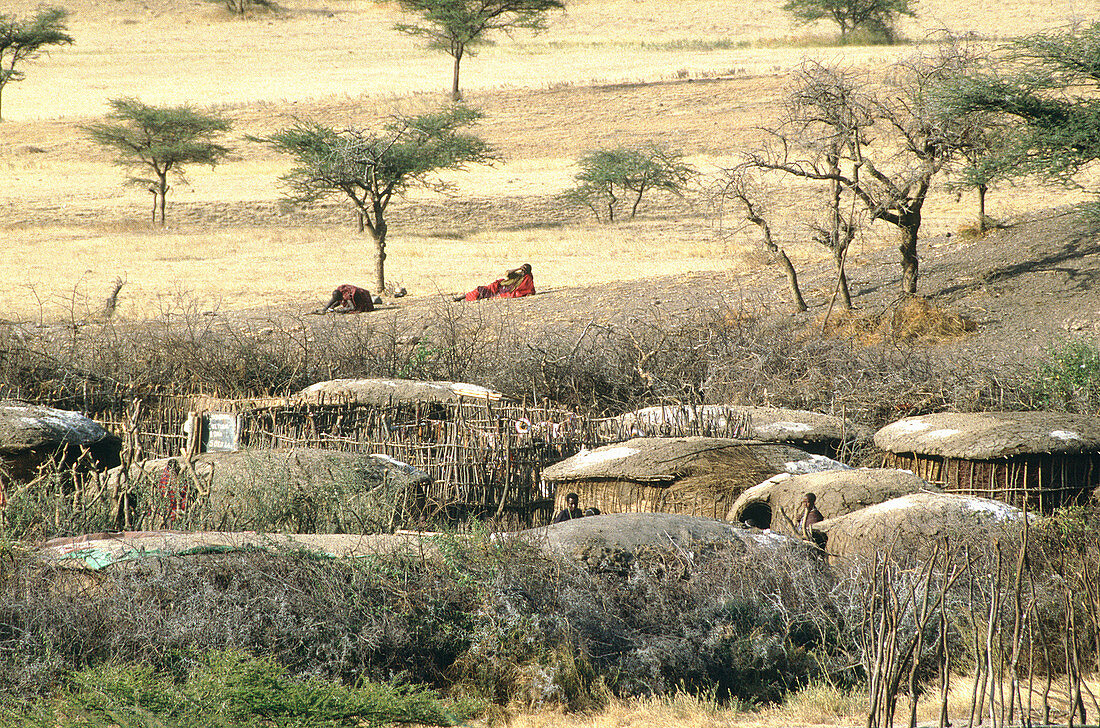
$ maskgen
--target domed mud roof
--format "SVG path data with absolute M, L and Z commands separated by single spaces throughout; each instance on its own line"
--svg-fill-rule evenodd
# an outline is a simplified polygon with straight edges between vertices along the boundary
M 704 432 L 729 434 L 765 442 L 832 443 L 855 439 L 869 439 L 870 433 L 863 427 L 835 416 L 809 411 L 755 406 L 715 405 L 652 406 L 621 415 L 614 419 L 630 432 L 644 435 L 677 434 L 686 429 L 695 429 Z
M 350 402 L 380 406 L 384 406 L 394 403 L 483 401 L 498 401 L 502 399 L 502 393 L 474 384 L 444 381 L 424 381 L 397 379 L 337 379 L 312 384 L 296 394 L 293 399 L 307 403 L 330 402 Z
M 90 445 L 112 437 L 100 424 L 77 412 L 62 410 L 15 400 L 0 400 L 0 452 L 10 453 L 29 449 L 65 445 Z
M 879 430 L 874 437 L 875 445 L 885 451 L 973 460 L 989 460 L 1027 454 L 1052 453 L 1076 453 L 1100 451 L 1100 420 L 1089 416 L 1050 412 L 986 412 L 982 413 L 940 413 L 902 419 Z
M 752 525 L 795 536 L 795 524 L 805 493 L 815 493 L 817 510 L 827 519 L 842 516 L 865 507 L 924 490 L 935 491 L 939 490 L 911 472 L 906 470 L 860 468 L 827 471 L 787 477 L 779 475 L 750 488 L 740 495 L 731 508 L 727 520 L 733 522 L 752 521 Z
M 921 491 L 903 496 L 858 510 L 842 516 L 827 519 L 814 526 L 813 530 L 827 537 L 826 549 L 829 554 L 844 556 L 870 553 L 878 549 L 893 549 L 902 553 L 924 554 L 944 537 L 958 545 L 973 543 L 988 544 L 999 536 L 1016 534 L 1023 525 L 1024 511 L 1000 501 L 964 495 Z
M 639 438 L 582 452 L 543 470 L 543 478 L 549 482 L 564 482 L 584 480 L 626 480 L 644 483 L 671 482 L 700 470 L 736 470 L 739 476 L 754 483 L 781 472 L 802 473 L 846 467 L 840 463 L 824 456 L 811 454 L 789 445 L 736 439 L 699 437 L 665 438 Z

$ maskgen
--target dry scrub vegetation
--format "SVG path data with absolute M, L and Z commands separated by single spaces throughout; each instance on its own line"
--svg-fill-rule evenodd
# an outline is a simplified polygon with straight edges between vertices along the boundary
M 346 206 L 286 208 L 277 181 L 289 162 L 247 139 L 301 116 L 339 125 L 373 123 L 395 110 L 418 111 L 444 98 L 451 66 L 392 29 L 393 7 L 365 0 L 287 1 L 278 11 L 238 20 L 199 0 L 75 2 L 70 29 L 77 43 L 27 68 L 28 80 L 7 89 L 0 139 L 0 379 L 5 393 L 81 410 L 97 392 L 204 393 L 226 397 L 283 394 L 332 377 L 387 376 L 476 381 L 528 401 L 547 399 L 588 412 L 617 412 L 658 401 L 766 403 L 842 414 L 872 427 L 917 411 L 1046 405 L 1100 411 L 1100 394 L 1079 384 L 1079 360 L 1070 356 L 1039 376 L 961 360 L 946 368 L 920 343 L 964 334 L 973 323 L 935 305 L 835 318 L 830 338 L 759 312 L 777 305 L 728 295 L 672 318 L 656 306 L 620 312 L 620 299 L 590 293 L 597 284 L 674 276 L 703 288 L 735 291 L 764 268 L 753 231 L 716 215 L 699 189 L 682 199 L 647 199 L 638 218 L 607 228 L 556 197 L 571 183 L 575 157 L 600 146 L 655 142 L 678 148 L 707 176 L 730 162 L 772 118 L 790 69 L 807 57 L 874 69 L 911 52 L 914 46 L 837 48 L 822 41 L 828 28 L 792 29 L 779 5 L 695 0 L 574 0 L 544 36 L 503 39 L 463 65 L 467 101 L 486 113 L 480 132 L 502 153 L 501 164 L 456 175 L 453 197 L 419 192 L 392 213 L 387 273 L 412 293 L 394 310 L 361 317 L 308 317 L 337 282 L 361 283 L 373 264 Z M 423 682 L 451 695 L 473 694 L 490 723 L 517 709 L 617 706 L 616 725 L 723 724 L 726 705 L 754 706 L 791 696 L 791 714 L 752 713 L 753 723 L 856 722 L 851 687 L 865 678 L 872 662 L 854 596 L 868 593 L 867 574 L 807 574 L 782 561 L 762 588 L 759 568 L 724 553 L 650 554 L 590 571 L 515 544 L 444 538 L 444 558 L 336 563 L 298 554 L 244 553 L 159 561 L 89 576 L 37 565 L 12 543 L 0 543 L 0 682 L 9 697 L 45 694 L 62 675 L 104 660 L 141 661 L 178 678 L 197 664 L 196 651 L 234 646 L 276 656 L 297 675 Z M 233 158 L 213 170 L 195 169 L 169 194 L 167 230 L 150 227 L 148 193 L 119 185 L 123 174 L 78 129 L 101 118 L 107 99 L 127 95 L 220 110 L 233 121 Z M 1059 583 L 1035 581 L 1028 613 L 1050 630 L 1028 644 L 1046 650 L 1046 674 L 1063 674 L 1069 624 L 1082 631 L 1072 669 L 1097 665 L 1097 625 L 1095 530 L 1055 558 L 1086 566 Z M 996 39 L 1080 20 L 1095 8 L 1080 0 L 1012 0 L 991 4 L 926 0 L 900 28 L 914 42 L 945 29 Z M 896 668 L 926 668 L 941 635 L 961 671 L 1010 655 L 1005 642 L 993 660 L 974 639 L 993 622 L 1008 631 L 1013 593 L 976 570 L 953 591 L 958 621 L 932 632 L 922 654 Z M 510 316 L 452 305 L 444 299 L 524 260 L 533 263 L 542 301 L 590 295 L 558 325 L 539 301 L 518 301 Z M 774 203 L 778 231 L 797 266 L 827 261 L 799 221 L 806 193 L 794 187 Z M 999 218 L 1078 200 L 1074 193 L 1022 185 L 993 192 L 990 213 Z M 972 201 L 939 190 L 926 205 L 925 236 L 960 231 L 977 214 Z M 890 242 L 874 228 L 851 251 L 853 265 Z M 119 309 L 110 319 L 101 314 L 117 278 L 123 281 Z M 993 614 L 975 593 L 1004 597 Z M 29 13 L 35 0 L 14 0 L 8 9 Z

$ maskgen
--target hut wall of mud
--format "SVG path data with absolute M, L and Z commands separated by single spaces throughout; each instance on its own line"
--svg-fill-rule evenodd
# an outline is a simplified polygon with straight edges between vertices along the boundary
M 470 518 L 491 518 L 507 528 L 546 524 L 551 517 L 555 493 L 541 491 L 541 469 L 595 443 L 594 423 L 564 410 L 484 401 L 395 403 L 383 407 L 351 402 L 302 403 L 285 400 L 223 400 L 204 398 L 163 397 L 133 402 L 125 413 L 116 409 L 91 414 L 109 429 L 120 434 L 132 452 L 131 460 L 174 457 L 201 450 L 203 414 L 218 413 L 235 417 L 237 446 L 242 449 L 309 447 L 384 454 L 427 473 L 434 482 L 425 492 L 411 494 L 423 521 L 431 523 L 455 523 Z
M 883 461 L 883 467 L 908 470 L 949 492 L 995 499 L 1030 511 L 1049 513 L 1060 507 L 1085 503 L 1100 482 L 1100 454 L 1034 454 L 994 460 L 974 460 L 915 454 L 887 452 Z
M 665 482 L 643 483 L 637 481 L 598 479 L 561 482 L 557 483 L 558 496 L 555 508 L 559 510 L 565 507 L 564 498 L 568 492 L 578 493 L 580 506 L 583 510 L 594 506 L 603 513 L 667 513 L 723 520 L 735 500 L 733 493 L 716 492 L 710 485 L 711 477 L 687 477 L 672 483 Z

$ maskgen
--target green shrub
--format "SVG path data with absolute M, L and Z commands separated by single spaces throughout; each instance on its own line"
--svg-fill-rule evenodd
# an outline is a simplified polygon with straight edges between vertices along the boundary
M 238 650 L 211 651 L 191 658 L 184 675 L 157 671 L 143 664 L 104 664 L 72 674 L 64 695 L 46 706 L 22 706 L 23 725 L 40 723 L 44 717 L 51 714 L 68 725 L 183 728 L 227 728 L 239 726 L 292 726 L 299 728 L 376 727 L 395 724 L 452 725 L 459 719 L 444 709 L 436 697 L 423 689 L 366 681 L 352 687 L 317 678 L 292 679 L 273 659 L 252 657 Z
M 1065 411 L 1091 414 L 1100 412 L 1100 352 L 1095 343 L 1081 339 L 1075 339 L 1047 349 L 1047 359 L 1037 367 L 1034 377 L 1035 397 L 1044 408 L 1064 409 Z

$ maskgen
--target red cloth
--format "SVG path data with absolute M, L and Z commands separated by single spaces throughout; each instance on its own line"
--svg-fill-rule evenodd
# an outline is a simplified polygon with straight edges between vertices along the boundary
M 480 286 L 466 294 L 465 300 L 472 301 L 494 297 L 509 298 L 521 297 L 535 294 L 535 291 L 532 274 L 525 274 L 518 282 L 509 284 L 503 277 L 485 286 Z
M 341 294 L 342 300 L 342 306 L 356 312 L 366 312 L 374 310 L 373 300 L 368 290 L 349 284 L 342 284 L 335 289 Z

